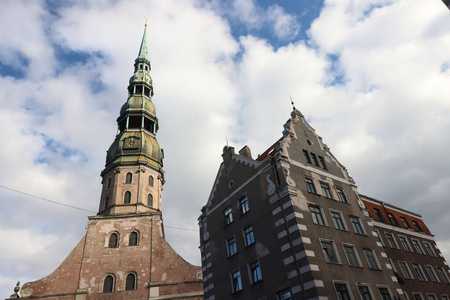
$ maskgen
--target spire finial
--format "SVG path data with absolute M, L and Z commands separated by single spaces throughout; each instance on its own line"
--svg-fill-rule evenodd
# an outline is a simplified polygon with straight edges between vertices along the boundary
M 144 17 L 146 20 L 144 32 L 138 57 L 137 59 L 143 59 L 149 61 L 148 55 L 147 42 L 147 36 L 146 32 L 147 28 L 147 22 L 148 18 L 146 17 Z
M 293 108 L 294 111 L 295 109 L 295 105 L 292 99 L 291 95 L 288 96 L 290 96 L 291 104 Z

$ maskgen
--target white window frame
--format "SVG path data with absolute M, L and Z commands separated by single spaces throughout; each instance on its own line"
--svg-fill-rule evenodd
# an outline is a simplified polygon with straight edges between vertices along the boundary
M 432 245 L 430 245 L 432 244 L 424 241 L 424 243 L 423 241 L 424 247 L 429 256 L 433 257 L 437 257 L 437 256 L 434 250 Z M 429 247 L 428 249 L 426 246 L 427 244 Z
M 374 270 L 380 270 L 382 269 L 378 259 L 374 250 L 369 248 L 364 248 L 363 251 L 363 253 L 368 264 L 369 269 Z M 371 267 L 365 251 L 365 250 L 370 251 L 371 251 L 377 265 L 377 268 L 373 268 Z
M 335 229 L 337 229 L 343 231 L 348 231 L 348 228 L 344 219 L 343 214 L 339 211 L 331 209 L 330 210 L 330 215 L 332 219 Z M 333 216 L 333 213 L 338 214 L 340 217 L 341 222 L 342 220 L 343 229 L 337 227 L 335 220 Z
M 424 250 L 423 249 L 423 248 L 419 240 L 415 239 L 411 239 L 412 243 L 414 247 L 414 248 L 418 254 L 425 255 L 426 255 Z M 421 252 L 417 250 L 419 249 L 417 248 L 415 243 L 413 242 L 416 241 L 417 243 L 417 244 L 421 250 L 422 253 L 419 253 Z
M 370 284 L 366 283 L 362 283 L 356 282 L 355 285 L 356 285 L 356 289 L 358 293 L 360 299 L 362 299 L 359 289 L 360 285 L 361 286 L 367 287 L 368 290 L 371 298 L 373 300 L 377 299 L 375 298 L 372 290 Z
M 399 267 L 402 272 L 403 275 L 405 279 L 414 279 L 414 276 L 410 269 L 408 264 L 407 261 L 399 261 L 397 262 L 399 266 Z M 410 277 L 406 277 L 406 276 L 403 270 L 400 265 L 400 263 L 404 263 L 409 273 Z
M 436 282 L 434 283 L 440 282 L 439 278 L 436 273 L 434 269 L 431 265 L 425 265 L 425 268 L 429 276 L 427 277 L 429 277 L 431 282 Z M 430 274 L 430 269 L 429 271 L 428 267 L 431 268 L 432 274 Z M 433 277 L 437 280 L 435 281 L 434 279 L 433 281 Z
M 390 248 L 395 249 L 400 249 L 397 241 L 394 234 L 389 232 L 385 232 L 386 239 L 390 247 Z M 392 245 L 389 238 L 387 237 L 390 236 L 392 237 L 392 242 L 393 240 L 394 245 Z
M 346 286 L 347 291 L 348 295 L 349 293 L 350 299 L 354 299 L 352 292 L 348 283 L 349 282 L 343 281 L 333 280 L 332 283 L 333 283 L 333 287 L 335 291 L 336 297 L 336 299 L 339 299 L 338 294 L 336 288 L 336 284 L 342 284 Z
M 359 256 L 358 251 L 356 249 L 355 245 L 352 244 L 342 243 L 342 246 L 344 254 L 347 260 L 349 266 L 354 267 L 362 267 L 362 263 Z M 348 258 L 347 254 L 345 250 L 345 247 L 349 247 L 353 248 L 355 256 L 356 256 L 357 264 L 358 265 L 350 265 L 350 262 Z
M 310 213 L 312 218 L 313 223 L 316 225 L 324 226 L 328 226 L 328 223 L 326 218 L 324 212 L 323 208 L 315 204 L 309 204 L 308 207 Z M 314 222 L 314 218 L 312 216 L 311 207 L 318 208 L 322 217 L 324 224 L 316 223 Z
M 417 276 L 417 279 L 420 281 L 428 281 L 424 271 L 423 270 L 420 264 L 416 263 L 412 263 L 413 268 Z M 418 266 L 419 270 L 420 268 L 421 273 L 425 279 L 420 279 L 420 276 L 418 272 L 415 267 L 416 266 Z
M 402 248 L 407 252 L 412 252 L 414 251 L 406 236 L 400 235 L 398 236 L 401 246 L 402 244 Z M 408 247 L 408 249 L 405 248 L 401 240 L 401 238 L 404 238 L 406 243 Z
M 319 239 L 322 252 L 325 258 L 326 263 L 335 264 L 342 264 L 342 260 L 341 260 L 338 252 L 336 246 L 335 242 L 332 240 L 323 239 Z M 328 257 L 326 254 L 324 248 L 323 250 L 322 242 L 329 243 L 331 243 L 332 247 L 333 247 L 334 253 L 337 259 L 337 262 L 328 261 Z
M 383 288 L 387 289 L 388 292 L 391 300 L 396 299 L 393 296 L 393 295 L 389 287 L 390 286 L 381 285 L 377 285 L 377 289 L 381 299 L 383 299 L 381 293 L 380 289 Z

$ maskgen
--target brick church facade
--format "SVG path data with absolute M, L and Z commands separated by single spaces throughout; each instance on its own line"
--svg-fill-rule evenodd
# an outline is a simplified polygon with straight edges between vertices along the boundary
M 102 173 L 102 191 L 98 214 L 89 218 L 86 234 L 60 266 L 51 274 L 39 280 L 24 284 L 20 290 L 20 297 L 24 299 L 45 299 L 49 300 L 64 299 L 86 300 L 93 299 L 203 299 L 202 276 L 201 268 L 190 264 L 180 257 L 165 240 L 161 202 L 161 193 L 164 182 L 163 153 L 156 138 L 158 123 L 155 107 L 152 101 L 153 86 L 150 74 L 151 67 L 148 55 L 146 31 L 145 29 L 139 53 L 134 65 L 134 73 L 129 82 L 127 102 L 122 106 L 118 120 L 118 134 L 107 152 L 106 165 Z M 18 286 L 10 299 L 19 297 Z

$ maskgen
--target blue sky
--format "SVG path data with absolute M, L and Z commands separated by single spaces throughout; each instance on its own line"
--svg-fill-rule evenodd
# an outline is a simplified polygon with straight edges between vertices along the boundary
M 227 140 L 238 150 L 247 144 L 255 157 L 280 137 L 291 110 L 290 97 L 357 183 L 361 193 L 421 214 L 433 233 L 445 257 L 450 257 L 450 236 L 447 231 L 450 217 L 448 194 L 450 162 L 443 153 L 450 152 L 450 122 L 448 118 L 450 111 L 450 21 L 447 8 L 438 0 L 418 0 L 413 5 L 407 0 L 252 1 L 248 0 L 82 1 L 0 1 L 0 140 L 0 186 L 86 209 L 82 211 L 57 205 L 0 187 L 0 236 L 4 242 L 0 247 L 0 295 L 9 296 L 17 280 L 25 282 L 43 277 L 55 269 L 83 236 L 88 216 L 97 211 L 100 194 L 100 173 L 104 166 L 106 152 L 116 133 L 116 119 L 127 96 L 127 86 L 140 45 L 145 15 L 149 17 L 148 36 L 157 111 L 160 124 L 158 139 L 165 152 L 164 168 L 167 182 L 163 194 L 163 206 L 165 226 L 197 229 L 197 218 L 209 195 L 221 158 L 221 151 Z M 166 227 L 167 240 L 190 262 L 199 264 L 198 233 Z

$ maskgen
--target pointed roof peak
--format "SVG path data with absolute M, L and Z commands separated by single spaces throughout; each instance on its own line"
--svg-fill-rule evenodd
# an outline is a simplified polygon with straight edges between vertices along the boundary
M 139 54 L 137 59 L 141 59 L 149 61 L 147 43 L 147 24 L 146 22 L 144 32 L 140 48 Z

